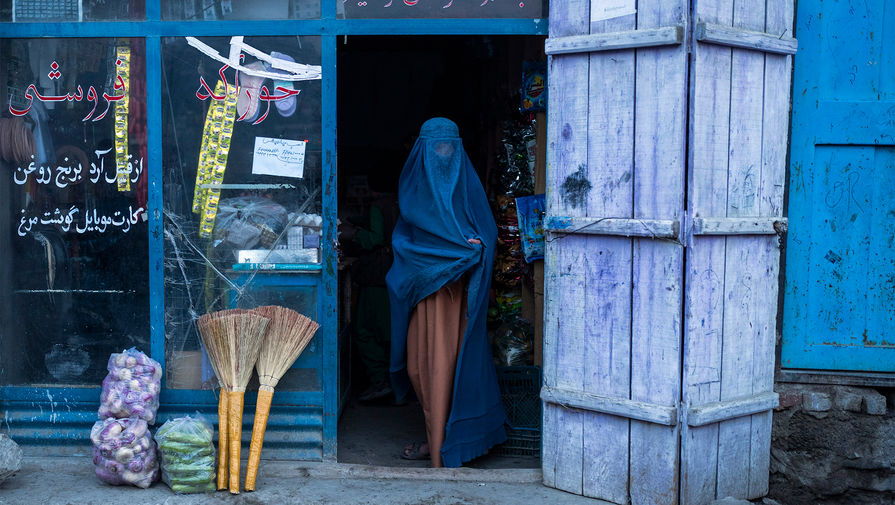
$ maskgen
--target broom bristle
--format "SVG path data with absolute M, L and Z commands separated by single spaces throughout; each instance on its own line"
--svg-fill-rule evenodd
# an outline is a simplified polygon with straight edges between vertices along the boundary
M 198 319 L 197 323 L 200 335 L 207 354 L 215 374 L 222 388 L 229 390 L 231 385 L 225 380 L 225 375 L 224 371 L 229 367 L 229 357 L 228 340 L 226 333 L 220 320 L 216 318 L 211 314 L 205 314 Z
M 244 391 L 250 379 L 259 355 L 264 338 L 264 333 L 269 319 L 255 313 L 248 312 L 224 317 L 228 319 L 230 353 L 232 358 L 229 372 L 233 387 L 232 391 Z
M 270 305 L 256 308 L 255 312 L 270 320 L 267 330 L 267 335 L 264 340 L 256 366 L 261 386 L 273 389 L 306 347 L 319 327 L 317 323 L 305 316 L 293 310 L 279 306 Z
M 252 311 L 243 309 L 228 309 L 201 316 L 197 322 L 201 336 L 213 368 L 222 387 L 232 391 L 244 391 L 249 381 L 263 341 L 265 328 L 268 323 L 268 319 Z

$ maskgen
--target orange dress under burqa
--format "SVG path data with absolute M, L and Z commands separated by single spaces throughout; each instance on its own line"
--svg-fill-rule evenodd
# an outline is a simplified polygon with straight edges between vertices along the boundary
M 453 383 L 457 359 L 466 329 L 466 282 L 464 278 L 440 289 L 420 302 L 412 312 L 407 334 L 407 372 L 425 416 L 427 436 L 432 467 L 438 468 L 442 467 L 440 450 L 445 437 L 445 429 L 451 409 Z

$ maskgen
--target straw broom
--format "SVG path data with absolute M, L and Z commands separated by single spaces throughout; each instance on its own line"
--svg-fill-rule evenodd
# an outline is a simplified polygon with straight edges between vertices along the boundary
M 231 494 L 239 494 L 242 419 L 245 390 L 260 352 L 268 319 L 252 312 L 223 317 L 227 331 L 229 353 L 231 357 L 229 370 L 222 370 L 226 382 L 232 385 L 228 400 L 229 406 L 228 426 L 229 446 L 229 490 Z
M 270 320 L 267 331 L 256 366 L 260 384 L 257 400 L 245 485 L 246 491 L 254 491 L 255 487 L 263 440 L 270 411 L 274 389 L 281 378 L 296 360 L 315 334 L 319 325 L 309 318 L 295 311 L 279 306 L 261 306 L 254 311 Z
M 199 318 L 197 323 L 202 340 L 215 374 L 218 379 L 220 386 L 218 414 L 218 451 L 217 490 L 227 489 L 228 453 L 227 449 L 229 441 L 228 436 L 227 416 L 229 415 L 229 392 L 230 388 L 224 381 L 221 370 L 229 367 L 229 353 L 226 345 L 227 341 L 221 322 L 217 320 L 210 314 L 205 314 Z
M 229 339 L 226 335 L 225 323 L 222 317 L 235 315 L 250 312 L 244 309 L 229 309 L 205 314 L 198 319 L 197 323 L 202 340 L 215 374 L 218 379 L 220 386 L 218 417 L 218 430 L 219 434 L 218 451 L 217 490 L 223 490 L 228 488 L 228 450 L 229 440 L 228 436 L 229 394 L 233 385 L 227 382 L 223 371 L 230 369 Z

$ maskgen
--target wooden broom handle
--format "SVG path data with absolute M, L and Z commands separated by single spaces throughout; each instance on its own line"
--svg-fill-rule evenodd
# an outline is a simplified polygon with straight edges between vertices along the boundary
M 228 433 L 229 399 L 229 393 L 221 387 L 219 397 L 218 420 L 218 456 L 217 479 L 217 490 L 223 490 L 227 489 L 228 481 L 228 466 L 229 462 L 228 455 L 228 448 L 229 442 Z
M 240 464 L 242 421 L 242 417 L 244 398 L 244 391 L 230 391 L 229 408 L 228 429 L 230 438 L 229 455 L 229 490 L 231 494 L 239 494 L 240 482 Z
M 260 462 L 260 458 L 263 442 L 272 401 L 273 391 L 262 387 L 258 392 L 256 408 L 251 441 L 245 484 L 245 491 L 254 491 L 255 489 L 257 475 Z

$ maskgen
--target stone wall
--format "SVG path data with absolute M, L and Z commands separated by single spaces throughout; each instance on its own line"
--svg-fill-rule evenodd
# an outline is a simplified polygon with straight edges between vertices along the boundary
M 771 454 L 770 497 L 785 505 L 890 505 L 895 504 L 895 404 L 895 390 L 850 387 L 778 383 L 774 388 L 780 395 L 780 407 L 774 412 Z

